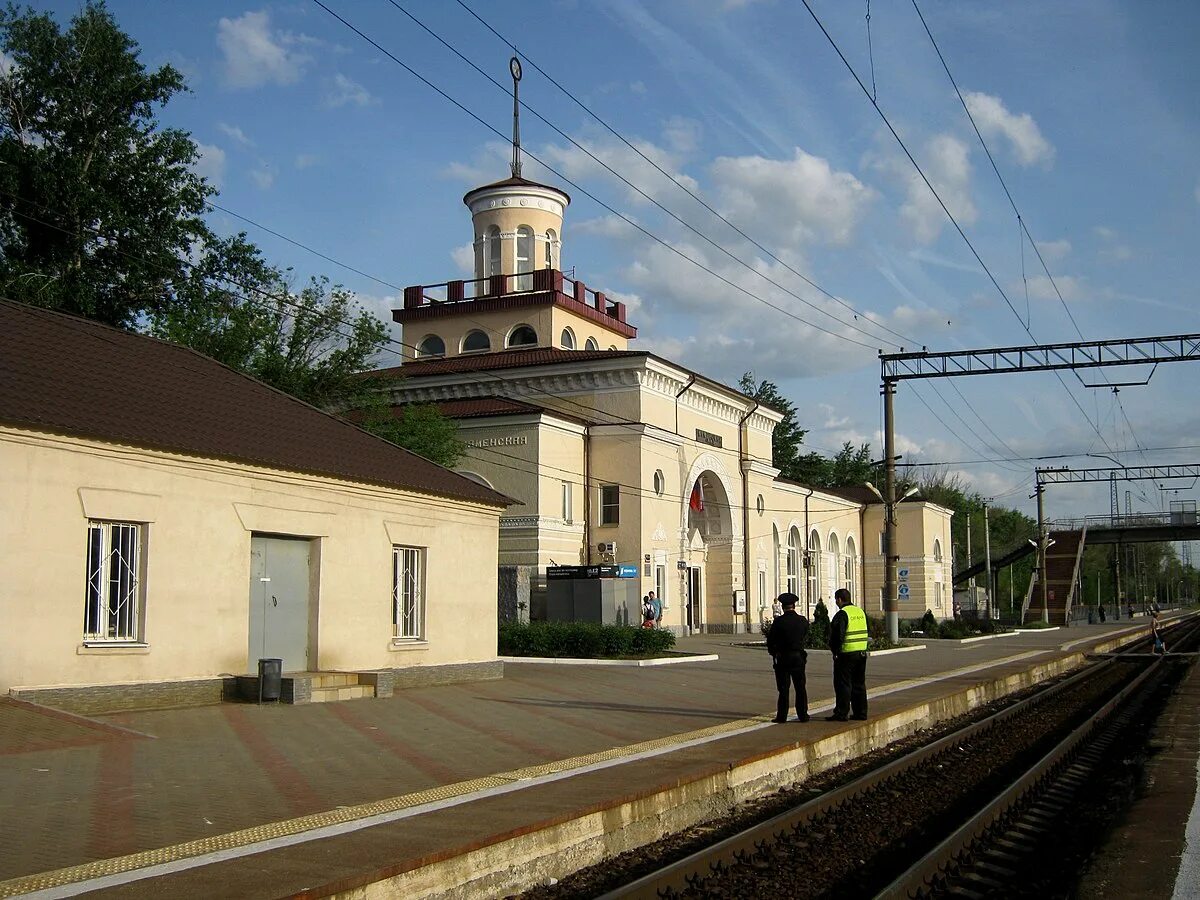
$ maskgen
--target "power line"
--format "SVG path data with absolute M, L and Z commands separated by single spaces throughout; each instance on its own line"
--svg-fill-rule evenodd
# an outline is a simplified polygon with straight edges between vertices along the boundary
M 868 344 L 809 321 L 734 282 L 687 254 L 624 214 L 614 208 L 534 154 L 526 150 L 526 155 L 600 206 L 645 236 L 669 251 L 699 268 L 729 287 L 813 329 L 833 337 L 867 349 L 877 350 L 873 344 Z M 311 0 L 317 5 L 414 77 L 499 137 L 508 140 L 507 136 L 464 105 L 421 75 L 365 33 L 328 7 L 322 0 Z M 868 337 L 873 337 L 855 326 L 842 322 L 847 327 Z M 821 310 L 825 314 L 840 322 L 831 314 Z
M 1038 342 L 1030 329 L 1026 326 L 1006 293 L 964 230 L 909 149 L 906 144 L 847 58 L 812 8 L 808 0 L 801 0 L 807 11 L 871 104 L 947 217 L 1008 307 L 1033 341 Z M 1090 417 L 1058 373 L 1056 377 L 1072 401 L 1099 436 L 1107 448 L 1108 443 Z
M 484 19 L 462 0 L 455 1 L 499 40 L 520 56 L 540 74 L 629 149 L 710 213 L 758 250 L 834 302 L 842 306 L 857 317 L 862 319 L 912 345 L 920 344 L 917 340 L 894 330 L 855 308 L 796 269 L 743 230 L 633 143 L 552 76 Z M 506 89 L 460 53 L 394 0 L 387 0 L 394 6 L 440 41 L 475 69 L 507 93 Z M 590 152 L 568 135 L 547 122 L 558 133 L 591 156 Z M 540 114 L 526 105 L 542 122 L 546 121 Z M 631 184 L 618 175 L 626 184 Z

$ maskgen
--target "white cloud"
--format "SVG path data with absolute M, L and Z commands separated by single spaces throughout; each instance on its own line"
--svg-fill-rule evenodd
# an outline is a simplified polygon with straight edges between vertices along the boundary
M 366 88 L 341 73 L 336 73 L 333 78 L 327 81 L 322 103 L 328 108 L 336 108 L 348 105 L 363 107 L 378 102 Z
M 1030 298 L 1038 300 L 1057 300 L 1060 292 L 1064 301 L 1070 302 L 1087 298 L 1088 292 L 1083 279 L 1076 276 L 1064 275 L 1056 276 L 1052 281 L 1045 275 L 1028 276 L 1027 282 Z M 1058 292 L 1054 291 L 1057 284 Z
M 1133 258 L 1133 252 L 1129 246 L 1120 242 L 1120 234 L 1115 230 L 1105 226 L 1098 226 L 1093 229 L 1095 234 L 1106 244 L 1097 252 L 1100 258 L 1108 261 L 1123 262 Z
M 572 225 L 570 231 L 571 237 L 601 237 L 611 239 L 633 239 L 639 234 L 633 225 L 616 215 L 608 214 L 600 217 L 582 221 Z M 632 217 L 626 217 L 636 222 Z
M 217 41 L 224 57 L 224 77 L 227 85 L 236 88 L 251 88 L 271 83 L 281 85 L 292 84 L 299 80 L 312 57 L 299 48 L 314 43 L 314 38 L 271 30 L 268 11 L 246 12 L 237 19 L 221 18 L 218 24 Z
M 450 255 L 453 263 L 458 272 L 472 278 L 474 274 L 474 249 L 473 244 L 468 243 L 457 247 L 452 250 Z
M 308 169 L 320 161 L 320 156 L 316 154 L 298 154 L 294 161 L 294 167 L 298 170 Z
M 1044 137 L 1030 114 L 1026 113 L 1017 115 L 1009 111 L 998 97 L 979 92 L 966 92 L 964 99 L 982 133 L 987 137 L 1002 137 L 1009 142 L 1017 160 L 1023 167 L 1035 164 L 1049 165 L 1054 161 L 1055 149 Z
M 710 169 L 719 196 L 723 214 L 743 228 L 752 228 L 755 235 L 773 235 L 772 244 L 796 247 L 820 239 L 839 244 L 847 243 L 873 193 L 851 173 L 835 171 L 827 161 L 796 148 L 790 160 L 776 160 L 760 156 L 722 157 L 715 160 Z
M 260 189 L 266 190 L 272 187 L 276 178 L 276 174 L 264 166 L 250 171 L 250 177 Z
M 1070 252 L 1072 248 L 1069 240 L 1063 239 L 1051 241 L 1043 241 L 1037 242 L 1037 246 L 1043 257 L 1048 260 L 1056 260 L 1065 258 Z
M 928 141 L 923 169 L 950 211 L 962 225 L 974 223 L 978 214 L 970 193 L 971 170 L 968 147 L 964 142 L 948 134 L 940 134 Z M 947 218 L 936 198 L 922 179 L 906 160 L 895 159 L 892 167 L 901 167 L 905 173 L 908 200 L 901 206 L 901 216 L 912 226 L 915 237 L 922 243 L 932 243 L 947 223 Z
M 1106 226 L 1095 226 L 1093 229 L 1094 233 L 1099 237 L 1106 240 L 1114 240 L 1117 236 L 1116 231 Z
M 241 145 L 249 147 L 254 147 L 254 142 L 239 127 L 220 122 L 217 127 L 221 131 Z
M 194 166 L 196 173 L 207 179 L 211 185 L 219 190 L 223 184 L 225 172 L 226 155 L 224 150 L 214 145 L 197 143 L 197 148 L 199 156 Z

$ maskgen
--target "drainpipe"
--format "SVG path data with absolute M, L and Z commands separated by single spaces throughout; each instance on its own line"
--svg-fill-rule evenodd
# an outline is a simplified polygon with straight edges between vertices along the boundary
M 809 561 L 809 566 L 805 568 L 804 577 L 806 582 L 805 589 L 807 594 L 808 569 L 812 564 L 808 547 L 810 539 L 809 508 L 809 500 L 815 493 L 814 489 L 809 488 L 805 500 L 805 532 L 803 537 L 804 559 Z M 815 605 L 814 598 L 809 596 L 807 606 L 808 617 L 810 621 Z M 818 576 L 816 580 L 818 592 L 820 588 L 819 556 L 817 561 L 818 569 Z M 800 578 L 800 572 L 796 576 Z
M 583 435 L 583 476 L 584 512 L 585 564 L 590 565 L 592 561 L 592 535 L 590 511 L 591 506 L 590 481 L 590 425 L 585 424 Z
M 745 626 L 747 634 L 750 630 L 751 615 L 750 592 L 749 588 L 750 580 L 750 534 L 748 470 L 746 464 L 748 457 L 745 447 L 745 443 L 743 426 L 748 419 L 760 406 L 759 402 L 755 401 L 753 407 L 738 421 L 739 455 L 739 466 L 742 476 L 743 508 L 743 580 L 746 599 Z
M 687 383 L 684 386 L 675 396 L 675 434 L 679 436 L 679 415 L 678 400 L 696 382 L 696 374 L 691 374 Z

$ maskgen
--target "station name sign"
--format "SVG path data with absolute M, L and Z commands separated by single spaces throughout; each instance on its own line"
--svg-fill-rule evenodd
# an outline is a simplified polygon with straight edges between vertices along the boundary
M 547 571 L 547 580 L 572 579 L 627 578 L 637 578 L 638 571 L 636 566 L 628 565 L 591 565 L 589 566 L 548 566 Z
M 722 436 L 708 432 L 701 429 L 697 428 L 695 432 L 695 438 L 698 442 L 719 448 L 723 447 Z
M 468 448 L 478 448 L 525 445 L 529 439 L 525 436 L 510 436 L 506 437 L 489 438 L 470 440 L 465 443 Z

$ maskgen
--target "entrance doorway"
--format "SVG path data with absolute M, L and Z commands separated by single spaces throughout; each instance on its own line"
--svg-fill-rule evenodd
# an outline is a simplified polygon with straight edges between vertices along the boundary
M 283 671 L 306 671 L 309 667 L 310 569 L 311 541 L 303 539 L 252 534 L 250 584 L 248 670 L 255 671 L 259 658 L 281 658 Z
M 701 630 L 702 622 L 703 588 L 701 567 L 690 566 L 687 570 L 687 591 L 686 622 L 689 633 L 697 633 Z

